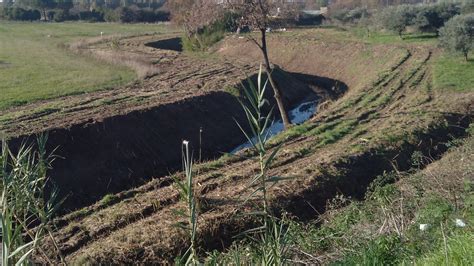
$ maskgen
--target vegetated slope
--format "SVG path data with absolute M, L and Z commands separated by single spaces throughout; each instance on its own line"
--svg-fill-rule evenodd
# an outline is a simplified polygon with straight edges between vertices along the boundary
M 272 207 L 302 220 L 312 219 L 325 210 L 326 202 L 339 192 L 347 196 L 363 197 L 368 184 L 378 175 L 395 167 L 401 171 L 411 166 L 411 156 L 416 151 L 437 158 L 446 150 L 443 143 L 454 137 L 462 136 L 473 115 L 473 92 L 435 91 L 431 90 L 431 75 L 430 62 L 437 54 L 426 47 L 406 47 L 372 46 L 355 42 L 341 44 L 333 41 L 339 47 L 333 55 L 326 39 L 314 40 L 310 35 L 308 42 L 292 52 L 282 53 L 289 58 L 304 57 L 292 63 L 276 51 L 271 57 L 277 62 L 288 62 L 284 70 L 296 71 L 300 65 L 309 65 L 306 73 L 316 76 L 325 76 L 318 72 L 328 73 L 327 77 L 341 80 L 349 85 L 349 90 L 344 97 L 328 105 L 309 122 L 292 128 L 272 140 L 273 146 L 284 144 L 269 174 L 295 177 L 272 188 Z M 186 233 L 174 226 L 179 219 L 174 212 L 182 207 L 170 177 L 161 177 L 141 187 L 106 197 L 96 204 L 65 216 L 57 221 L 59 229 L 57 235 L 60 247 L 69 262 L 114 263 L 151 263 L 170 262 L 188 247 Z M 232 237 L 253 222 L 234 213 L 249 206 L 240 207 L 240 200 L 245 193 L 250 178 L 258 168 L 250 152 L 245 152 L 239 157 L 228 156 L 196 166 L 200 206 L 199 231 L 202 252 L 227 246 Z M 291 41 L 283 36 L 271 39 L 272 48 L 281 46 L 291 52 L 292 46 Z M 235 48 L 229 48 L 226 56 L 242 55 L 242 46 L 238 42 Z M 377 62 L 372 55 L 379 53 L 388 55 L 385 62 Z M 304 33 L 298 38 L 304 43 Z
M 238 85 L 246 77 L 245 73 L 251 75 L 259 68 L 254 64 L 234 64 L 218 59 L 204 59 L 192 57 L 172 51 L 158 50 L 145 46 L 148 41 L 167 37 L 158 35 L 133 38 L 115 39 L 106 42 L 102 39 L 97 43 L 91 41 L 77 45 L 80 53 L 88 53 L 108 60 L 153 70 L 149 77 L 132 85 L 112 90 L 60 98 L 11 109 L 2 114 L 9 117 L 0 127 L 9 136 L 12 147 L 18 146 L 29 134 L 49 131 L 48 145 L 51 150 L 57 147 L 56 155 L 63 159 L 56 159 L 49 174 L 59 188 L 61 196 L 67 196 L 62 212 L 92 204 L 107 194 L 122 191 L 142 184 L 151 177 L 165 175 L 180 168 L 181 156 L 179 145 L 184 138 L 192 141 L 204 159 L 213 158 L 241 144 L 244 140 L 233 119 L 243 122 L 244 116 L 237 99 L 233 94 L 237 91 L 230 86 Z M 315 93 L 310 87 L 290 75 L 280 71 L 277 80 L 285 86 L 285 99 L 290 107 Z M 199 148 L 198 141 L 203 143 Z
M 336 262 L 340 265 L 403 265 L 407 264 L 424 265 L 470 265 L 474 259 L 472 234 L 473 234 L 474 211 L 472 207 L 474 172 L 474 137 L 471 123 L 470 136 L 462 140 L 455 140 L 445 143 L 451 148 L 438 160 L 415 152 L 412 157 L 412 168 L 406 171 L 397 171 L 387 172 L 379 176 L 371 183 L 363 201 L 342 197 L 338 197 L 328 202 L 328 210 L 316 220 L 306 224 L 293 224 L 294 240 L 293 259 L 306 264 L 328 264 Z

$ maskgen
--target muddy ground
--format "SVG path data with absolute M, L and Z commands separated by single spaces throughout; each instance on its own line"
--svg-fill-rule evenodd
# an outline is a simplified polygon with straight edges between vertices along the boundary
M 307 123 L 294 127 L 271 140 L 271 146 L 284 144 L 269 174 L 294 177 L 271 188 L 272 208 L 303 221 L 313 219 L 325 210 L 326 201 L 339 193 L 357 198 L 363 195 L 369 182 L 384 171 L 396 169 L 403 170 L 410 166 L 411 156 L 416 150 L 435 159 L 445 152 L 445 141 L 465 135 L 464 129 L 472 119 L 474 111 L 474 93 L 434 90 L 431 85 L 431 62 L 439 53 L 434 47 L 413 45 L 404 46 L 374 45 L 352 40 L 341 40 L 322 30 L 304 30 L 269 36 L 271 58 L 282 70 L 279 82 L 283 84 L 289 105 L 314 92 L 326 97 L 317 114 Z M 161 156 L 152 156 L 161 149 L 163 156 L 178 156 L 180 139 L 195 136 L 201 123 L 217 131 L 221 126 L 232 127 L 221 114 L 227 112 L 235 115 L 238 106 L 229 98 L 232 92 L 227 86 L 242 80 L 242 71 L 255 72 L 255 61 L 259 56 L 258 51 L 248 40 L 231 37 L 217 45 L 208 57 L 187 55 L 174 51 L 157 50 L 144 44 L 158 41 L 152 36 L 121 40 L 120 48 L 126 53 L 146 54 L 159 68 L 159 73 L 131 86 L 108 91 L 69 97 L 10 110 L 13 118 L 2 128 L 13 136 L 29 135 L 34 132 L 50 129 L 66 145 L 79 138 L 84 138 L 71 146 L 69 159 L 84 160 L 83 154 L 93 157 L 101 165 L 90 168 L 105 169 L 120 168 L 120 163 L 143 169 L 128 177 L 131 182 L 144 177 Z M 123 191 L 56 220 L 58 243 L 66 261 L 76 263 L 169 263 L 188 247 L 186 233 L 176 227 L 176 210 L 182 207 L 170 176 L 158 174 L 155 179 L 141 186 Z M 232 237 L 249 226 L 253 221 L 234 215 L 250 206 L 240 207 L 240 199 L 247 194 L 248 181 L 258 168 L 251 152 L 245 150 L 238 156 L 226 156 L 196 165 L 198 193 L 200 199 L 199 232 L 201 252 L 225 248 L 231 243 Z M 239 131 L 212 136 L 218 151 L 223 142 L 239 138 Z M 55 102 L 62 108 L 35 116 L 29 111 Z M 65 167 L 61 177 L 66 183 L 73 178 Z M 91 49 L 107 49 L 107 44 L 97 44 Z M 110 104 L 98 104 L 105 99 L 118 99 Z M 51 243 L 45 243 L 46 250 L 54 250 Z M 96 173 L 86 173 L 92 181 Z M 111 165 L 105 163 L 112 154 Z M 291 89 L 293 84 L 300 84 L 297 89 Z M 37 262 L 45 262 L 39 254 Z

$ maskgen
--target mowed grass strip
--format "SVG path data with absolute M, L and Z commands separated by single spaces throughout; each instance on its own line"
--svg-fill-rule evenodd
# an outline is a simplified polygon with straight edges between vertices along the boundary
M 436 89 L 450 89 L 461 92 L 465 92 L 474 91 L 474 60 L 472 55 L 468 62 L 460 55 L 452 55 L 446 54 L 436 59 L 433 69 L 434 73 L 433 77 L 434 87 Z
M 136 34 L 168 31 L 168 27 L 160 24 L 122 24 L 100 23 L 32 23 L 0 22 L 0 110 L 15 106 L 29 103 L 40 100 L 110 88 L 128 83 L 136 78 L 134 71 L 124 66 L 113 65 L 85 56 L 80 56 L 65 49 L 61 44 L 68 43 L 84 38 L 100 36 L 101 32 L 105 35 L 132 35 Z

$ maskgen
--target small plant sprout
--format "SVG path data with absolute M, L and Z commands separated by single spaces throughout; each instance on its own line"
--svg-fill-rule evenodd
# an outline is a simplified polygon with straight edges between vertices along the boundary
M 287 247 L 288 230 L 286 226 L 274 216 L 269 208 L 268 195 L 268 189 L 284 178 L 273 176 L 268 176 L 267 173 L 281 146 L 276 147 L 273 151 L 269 152 L 267 149 L 268 133 L 267 129 L 271 123 L 272 109 L 265 116 L 262 109 L 269 103 L 264 96 L 268 81 L 262 84 L 262 65 L 258 74 L 257 86 L 248 78 L 249 88 L 243 86 L 244 95 L 247 103 L 240 101 L 242 107 L 245 113 L 249 125 L 250 131 L 246 132 L 240 124 L 236 121 L 237 124 L 251 145 L 251 147 L 258 155 L 259 167 L 259 171 L 252 179 L 249 185 L 251 192 L 245 201 L 246 202 L 256 197 L 261 206 L 261 210 L 248 214 L 262 217 L 262 226 L 247 231 L 246 234 L 257 234 L 258 236 L 251 239 L 262 241 L 258 243 L 261 262 L 265 265 L 279 265 L 283 264 Z
M 197 220 L 196 199 L 194 193 L 194 184 L 192 166 L 193 168 L 192 156 L 189 149 L 189 141 L 185 140 L 182 143 L 183 168 L 185 175 L 185 180 L 181 180 L 177 177 L 173 177 L 177 188 L 180 194 L 180 200 L 186 204 L 186 210 L 177 210 L 176 213 L 187 220 L 187 222 L 181 222 L 177 224 L 177 226 L 189 232 L 190 245 L 187 251 L 176 261 L 180 265 L 196 265 L 200 264 L 197 254 L 196 240 L 197 226 L 198 221 Z

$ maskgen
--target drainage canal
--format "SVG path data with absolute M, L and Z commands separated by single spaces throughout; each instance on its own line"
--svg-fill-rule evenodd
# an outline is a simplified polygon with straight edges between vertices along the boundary
M 304 101 L 291 110 L 288 114 L 292 124 L 297 125 L 302 123 L 306 121 L 312 117 L 316 110 L 317 105 L 318 101 L 317 99 L 308 100 Z M 278 119 L 271 124 L 265 132 L 267 139 L 275 135 L 276 135 L 284 130 L 284 126 L 282 120 Z M 234 154 L 239 151 L 243 149 L 251 147 L 252 145 L 250 141 L 246 141 L 246 142 L 232 149 L 231 153 Z M 256 140 L 256 138 L 252 138 L 252 142 Z
M 165 39 L 147 43 L 144 45 L 146 46 L 158 49 L 169 50 L 180 52 L 184 51 L 183 50 L 181 39 L 180 37 L 174 37 L 176 38 Z

